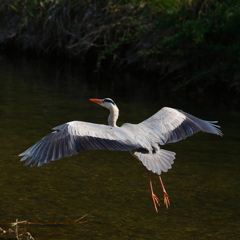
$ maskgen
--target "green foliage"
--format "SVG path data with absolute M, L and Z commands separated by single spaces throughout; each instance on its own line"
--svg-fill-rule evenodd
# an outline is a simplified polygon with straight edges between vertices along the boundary
M 119 43 L 112 43 L 108 45 L 101 51 L 100 52 L 98 55 L 97 67 L 98 71 L 101 67 L 101 64 L 104 59 L 106 59 L 107 56 L 111 56 L 115 54 L 114 53 L 119 47 Z
M 171 79 L 176 85 L 176 89 L 196 84 L 202 88 L 206 88 L 219 82 L 224 82 L 228 81 L 230 86 L 239 86 L 240 77 L 240 2 L 236 0 L 210 0 L 206 1 L 194 0 L 125 0 L 121 1 L 113 0 L 94 1 L 74 0 L 6 0 L 4 6 L 0 6 L 0 17 L 4 26 L 15 21 L 16 26 L 16 41 L 21 43 L 24 49 L 35 48 L 38 53 L 45 54 L 54 52 L 63 53 L 69 57 L 77 57 L 84 62 L 89 50 L 94 51 L 97 69 L 101 68 L 106 61 L 121 66 L 139 68 L 149 71 L 160 72 L 163 79 Z M 7 21 L 4 15 L 12 20 Z
M 175 74 L 178 73 L 181 79 L 177 84 L 177 88 L 197 83 L 201 84 L 201 79 L 208 79 L 209 84 L 216 84 L 216 79 L 219 81 L 230 81 L 231 78 L 234 81 L 240 81 L 236 77 L 240 71 L 239 57 L 240 51 L 240 41 L 238 28 L 240 30 L 240 2 L 230 0 L 226 1 L 213 1 L 205 2 L 211 4 L 204 5 L 204 1 L 201 5 L 194 4 L 182 7 L 170 17 L 168 13 L 162 15 L 159 20 L 154 22 L 153 28 L 156 32 L 152 35 L 158 39 L 157 43 L 152 45 L 148 48 L 143 48 L 137 53 L 148 61 L 155 61 L 169 70 L 165 70 L 165 74 L 172 76 L 172 66 L 178 62 L 186 62 L 186 64 L 177 64 L 185 67 L 176 68 Z M 202 85 L 204 87 L 208 86 L 205 81 Z

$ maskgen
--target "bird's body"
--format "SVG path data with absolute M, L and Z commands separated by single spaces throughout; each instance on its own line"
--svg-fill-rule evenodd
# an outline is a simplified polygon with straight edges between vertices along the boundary
M 168 207 L 170 203 L 160 176 L 162 172 L 168 171 L 171 167 L 175 158 L 175 153 L 161 148 L 163 144 L 179 141 L 199 131 L 221 135 L 223 135 L 216 124 L 215 126 L 216 121 L 206 121 L 202 120 L 182 111 L 171 108 L 165 107 L 146 120 L 138 124 L 125 123 L 120 128 L 116 124 L 119 115 L 119 111 L 112 99 L 107 98 L 103 99 L 89 99 L 110 110 L 110 114 L 108 118 L 108 125 L 104 125 L 78 121 L 72 121 L 54 128 L 53 132 L 43 138 L 37 143 L 19 155 L 23 156 L 22 161 L 27 160 L 26 165 L 34 166 L 35 165 L 41 166 L 46 163 L 70 156 L 84 150 L 101 149 L 109 150 L 130 151 L 133 156 L 142 162 L 149 172 L 149 180 L 152 198 L 156 212 L 159 201 L 153 191 L 150 171 L 157 174 L 163 190 L 164 196 L 164 204 Z

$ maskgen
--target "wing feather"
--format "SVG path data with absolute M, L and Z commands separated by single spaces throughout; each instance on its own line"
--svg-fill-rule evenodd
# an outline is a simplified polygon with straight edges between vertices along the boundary
M 184 112 L 183 111 L 167 107 L 164 107 L 159 111 L 155 114 L 146 120 L 140 123 L 139 125 L 143 125 L 147 127 L 153 131 L 153 132 L 159 136 L 159 143 L 162 144 L 176 142 L 186 138 L 200 131 L 215 134 L 222 136 L 222 132 L 219 130 L 220 126 L 216 125 L 217 121 L 206 121 Z
M 36 165 L 41 166 L 46 163 L 57 160 L 61 158 L 67 157 L 82 151 L 94 149 L 100 149 L 113 150 L 128 151 L 136 149 L 142 146 L 135 141 L 134 135 L 131 132 L 121 128 L 104 125 L 90 123 L 77 121 L 73 121 L 53 128 L 53 132 L 43 138 L 38 142 L 24 152 L 19 155 L 24 157 L 20 160 L 22 161 L 26 160 L 26 165 L 30 164 L 32 166 Z

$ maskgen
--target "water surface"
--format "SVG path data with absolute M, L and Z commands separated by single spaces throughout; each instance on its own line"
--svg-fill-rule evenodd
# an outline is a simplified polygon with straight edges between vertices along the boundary
M 108 83 L 109 76 L 88 75 L 84 71 L 76 70 L 64 66 L 21 59 L 13 60 L 2 58 L 0 62 L 0 137 L 0 187 L 1 191 L 0 204 L 0 227 L 17 219 L 31 222 L 28 228 L 35 240 L 86 239 L 233 239 L 240 239 L 239 194 L 240 174 L 239 148 L 240 138 L 240 112 L 222 112 L 215 108 L 202 107 L 198 103 L 190 102 L 177 95 L 166 94 L 166 90 L 161 90 L 161 86 L 152 86 L 146 83 L 141 84 L 131 75 L 116 76 Z M 177 157 L 172 169 L 167 173 L 163 173 L 162 177 L 171 202 L 171 208 L 167 209 L 163 206 L 161 189 L 155 175 L 154 180 L 155 193 L 162 199 L 159 213 L 155 213 L 149 192 L 146 169 L 127 152 L 103 151 L 99 150 L 86 152 L 45 165 L 40 168 L 24 166 L 18 155 L 50 132 L 51 128 L 69 121 L 78 120 L 101 123 L 106 123 L 108 111 L 87 100 L 94 98 L 112 97 L 120 109 L 119 125 L 125 122 L 137 123 L 147 118 L 164 106 L 177 107 L 207 120 L 219 120 L 224 137 L 200 133 L 178 143 L 170 144 L 163 148 L 177 152 Z M 214 105 L 213 99 L 209 105 Z M 73 222 L 82 217 L 77 223 Z

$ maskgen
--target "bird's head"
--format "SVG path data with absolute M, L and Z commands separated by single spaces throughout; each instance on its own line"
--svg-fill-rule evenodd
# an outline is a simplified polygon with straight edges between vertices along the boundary
M 108 98 L 103 98 L 105 99 L 90 99 L 90 101 L 97 103 L 102 106 L 106 108 L 111 109 L 114 107 L 116 107 L 116 105 L 112 99 Z

